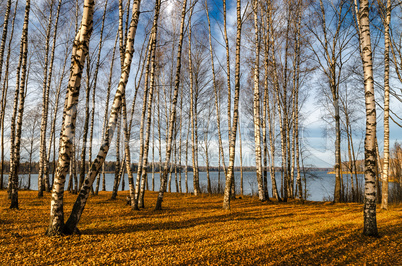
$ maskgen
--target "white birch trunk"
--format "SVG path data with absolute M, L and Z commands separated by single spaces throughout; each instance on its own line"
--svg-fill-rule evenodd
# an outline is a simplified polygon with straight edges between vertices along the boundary
M 365 187 L 364 210 L 364 227 L 363 234 L 369 236 L 377 236 L 378 234 L 376 218 L 376 194 L 375 179 L 376 157 L 376 113 L 374 91 L 374 85 L 372 60 L 369 13 L 369 0 L 359 0 L 359 9 L 357 14 L 357 18 L 359 22 L 360 47 L 364 76 L 365 101 L 366 109 L 366 119 L 365 152 Z M 357 5 L 356 0 L 355 5 Z

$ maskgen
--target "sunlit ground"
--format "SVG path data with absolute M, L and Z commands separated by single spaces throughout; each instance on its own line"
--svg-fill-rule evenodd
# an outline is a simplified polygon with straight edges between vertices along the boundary
M 262 203 L 256 198 L 246 197 L 232 201 L 232 211 L 222 211 L 222 195 L 196 197 L 191 195 L 166 193 L 162 211 L 152 211 L 157 197 L 155 192 L 146 192 L 146 209 L 139 211 L 132 211 L 125 203 L 125 198 L 128 192 L 119 192 L 118 200 L 109 200 L 112 192 L 100 192 L 100 196 L 90 197 L 82 218 L 78 226 L 82 234 L 65 237 L 51 238 L 44 235 L 49 221 L 50 203 L 50 194 L 46 193 L 43 199 L 38 199 L 36 191 L 19 191 L 20 210 L 10 210 L 6 191 L 0 191 L 0 265 L 76 264 L 81 265 L 95 264 L 158 265 L 277 265 L 322 264 L 326 265 L 367 264 L 402 265 L 402 204 L 391 206 L 389 211 L 378 211 L 377 220 L 380 237 L 376 238 L 362 236 L 363 217 L 361 204 L 302 203 L 297 202 L 281 203 L 274 202 Z M 65 219 L 67 219 L 76 195 L 65 193 Z

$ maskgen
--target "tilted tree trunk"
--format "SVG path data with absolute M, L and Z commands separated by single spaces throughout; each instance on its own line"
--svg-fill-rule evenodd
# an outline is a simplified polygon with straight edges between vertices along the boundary
M 68 183 L 67 190 L 69 193 L 73 193 L 73 182 L 72 167 L 73 163 L 70 162 L 69 171 L 68 176 L 69 174 L 69 179 Z
M 85 117 L 83 133 L 82 142 L 81 152 L 80 171 L 79 183 L 79 187 L 81 187 L 85 178 L 86 166 L 86 155 L 87 141 L 89 122 L 89 104 L 91 87 L 90 84 L 90 60 L 89 55 L 87 59 L 86 74 L 86 87 L 85 108 Z
M 3 62 L 5 49 L 7 38 L 8 25 L 10 12 L 12 3 L 11 0 L 8 0 L 6 9 L 4 17 L 3 30 L 1 43 L 0 50 L 0 85 L 1 83 Z M 2 90 L 1 108 L 0 121 L 0 125 L 2 133 L 1 139 L 2 138 L 1 144 L 2 146 L 2 154 L 4 154 L 4 139 L 3 141 L 4 135 L 4 118 L 3 120 L 5 108 L 3 108 L 3 101 L 4 103 L 6 94 L 6 89 L 3 85 Z M 0 191 L 4 188 L 3 184 L 4 180 L 3 173 L 3 157 L 5 156 L 2 156 L 1 168 L 0 185 Z M 8 79 L 7 75 L 6 75 L 4 80 Z M 8 71 L 6 71 L 6 74 L 8 74 Z M 9 53 L 10 55 L 10 50 Z M 7 68 L 8 70 L 8 65 Z
M 361 57 L 363 66 L 365 95 L 366 117 L 365 154 L 365 187 L 364 210 L 364 227 L 363 234 L 369 236 L 377 236 L 378 234 L 376 218 L 376 194 L 375 179 L 376 157 L 376 148 L 375 144 L 376 138 L 376 113 L 374 91 L 374 84 L 371 45 L 369 11 L 369 0 L 360 0 L 356 16 L 357 15 L 359 33 Z M 356 0 L 355 1 L 356 10 L 358 5 Z
M 11 187 L 11 201 L 10 208 L 14 208 L 18 209 L 18 169 L 20 162 L 20 150 L 21 140 L 22 122 L 24 109 L 25 99 L 25 94 L 27 74 L 27 69 L 28 39 L 28 28 L 29 20 L 30 4 L 30 0 L 27 0 L 26 2 L 24 22 L 23 26 L 22 33 L 20 48 L 21 76 L 22 77 L 17 79 L 16 91 L 16 93 L 18 89 L 19 95 L 18 116 L 17 116 L 15 132 L 15 141 L 11 146 L 14 150 L 12 158 L 10 155 L 10 165 Z
M 104 143 L 105 131 L 107 124 L 107 118 L 109 114 L 108 112 L 109 108 L 110 90 L 111 92 L 112 83 L 113 69 L 114 65 L 116 48 L 117 46 L 118 33 L 117 31 L 115 41 L 112 54 L 111 64 L 109 72 L 108 83 L 107 88 L 107 92 L 105 104 L 105 110 L 103 123 L 101 143 Z M 105 176 L 105 166 L 103 162 L 102 167 L 102 191 L 106 191 Z M 97 187 L 95 190 L 96 192 L 99 185 L 98 183 L 101 181 L 97 181 Z M 100 180 L 100 176 L 99 175 L 98 180 Z
M 1 114 L 0 118 L 1 128 L 1 166 L 0 183 L 1 181 L 0 188 L 3 189 L 4 187 L 4 149 L 4 126 L 5 112 L 7 100 L 8 84 L 9 69 L 10 65 L 11 48 L 14 32 L 15 21 L 17 10 L 18 4 L 18 0 L 17 0 L 15 4 L 11 26 L 11 30 L 10 37 L 8 44 L 7 55 L 5 66 L 6 67 L 2 89 L 1 108 Z M 5 21 L 3 26 L 5 26 L 8 22 L 8 18 L 6 23 Z M 6 18 L 8 16 L 5 16 L 5 20 Z M 3 33 L 4 35 L 4 31 L 3 29 Z M 1 56 L 2 60 L 3 56 Z M 1 72 L 0 75 L 2 74 Z
M 122 100 L 123 125 L 124 142 L 125 164 L 126 169 L 128 177 L 129 187 L 130 203 L 131 207 L 135 206 L 135 191 L 133 174 L 131 168 L 131 155 L 129 143 L 131 134 L 132 123 L 134 115 L 136 99 L 142 76 L 145 64 L 143 62 L 141 69 L 141 73 L 137 84 L 135 88 L 135 92 L 132 105 L 131 116 L 129 124 L 127 122 L 127 116 L 126 99 L 125 95 Z M 142 53 L 144 49 L 144 44 L 141 52 L 140 58 L 142 58 Z M 139 70 L 138 68 L 135 78 L 136 81 Z M 116 38 L 117 41 L 117 35 Z M 144 42 L 145 45 L 145 39 Z
M 148 157 L 149 147 L 150 135 L 152 116 L 153 94 L 155 88 L 156 62 L 156 54 L 157 32 L 158 19 L 159 13 L 159 8 L 155 13 L 154 22 L 153 37 L 151 43 L 151 55 L 152 53 L 151 62 L 150 85 L 148 95 L 148 99 L 147 104 L 144 102 L 147 106 L 147 120 L 145 138 L 142 167 L 141 172 L 141 184 L 140 193 L 138 201 L 139 208 L 145 208 L 144 201 L 145 189 L 145 185 L 147 181 L 147 175 Z M 159 5 L 160 9 L 160 3 Z
M 149 41 L 147 55 L 146 64 L 146 68 L 144 86 L 143 104 L 142 109 L 140 127 L 140 135 L 139 137 L 140 141 L 139 156 L 137 168 L 137 175 L 135 187 L 135 191 L 134 206 L 131 207 L 135 210 L 139 210 L 138 203 L 140 191 L 142 167 L 144 151 L 144 130 L 146 115 L 148 94 L 149 90 L 149 85 L 150 69 L 152 53 L 153 53 L 152 46 L 154 35 L 155 34 L 151 34 Z
M 132 105 L 129 124 L 127 126 L 127 119 L 126 100 L 124 96 L 122 103 L 123 119 L 124 145 L 126 165 L 126 169 L 128 176 L 129 186 L 129 190 L 131 206 L 137 206 L 135 202 L 135 195 L 134 179 L 132 174 L 131 165 L 131 160 L 129 142 L 130 140 L 132 124 L 134 116 L 135 106 L 137 96 L 139 87 L 140 87 L 143 74 L 146 64 L 148 70 L 148 65 L 143 62 L 142 67 L 137 69 L 137 72 L 134 80 L 137 80 L 138 75 L 140 71 L 140 76 L 137 83 L 135 87 L 135 91 L 132 103 Z M 144 47 L 148 47 L 147 52 L 150 48 L 149 40 L 147 46 L 145 46 L 146 40 L 144 40 L 140 55 L 140 61 L 142 61 L 142 56 L 144 49 Z M 124 178 L 123 180 L 122 187 L 124 187 Z M 150 56 L 148 52 L 145 54 Z M 146 60 L 149 61 L 149 59 Z M 147 78 L 146 81 L 147 84 Z
M 53 8 L 54 0 L 51 0 L 49 15 L 49 20 L 46 32 L 45 49 L 44 67 L 43 71 L 44 75 L 43 77 L 42 114 L 40 142 L 39 170 L 38 177 L 38 197 L 42 197 L 46 185 L 47 187 L 46 191 L 49 191 L 49 183 L 45 181 L 45 167 L 47 167 L 46 158 L 46 135 L 48 115 L 48 111 L 49 93 L 50 87 L 47 86 L 47 82 L 49 69 L 48 70 L 49 60 L 49 47 L 51 30 L 52 26 L 53 16 Z
M 225 186 L 223 204 L 223 209 L 230 209 L 230 197 L 233 179 L 234 171 L 235 152 L 236 136 L 238 119 L 239 115 L 238 110 L 239 103 L 240 81 L 240 55 L 241 33 L 242 26 L 241 15 L 241 0 L 237 0 L 237 4 L 236 8 L 237 12 L 237 22 L 236 45 L 236 53 L 235 76 L 235 95 L 234 99 L 233 120 L 229 142 L 229 163 L 226 175 L 226 179 Z
M 94 6 L 95 4 L 93 0 L 84 0 L 84 7 L 83 16 L 80 29 L 75 38 L 72 54 L 72 63 L 67 91 L 66 100 L 63 115 L 63 122 L 62 133 L 60 143 L 59 159 L 57 167 L 56 174 L 52 191 L 52 196 L 50 216 L 49 226 L 47 230 L 46 234 L 50 236 L 62 234 L 64 226 L 63 198 L 64 192 L 65 177 L 69 167 L 73 141 L 75 133 L 75 125 L 80 85 L 81 81 L 82 71 L 88 51 L 89 41 L 93 28 L 93 20 Z
M 127 118 L 126 101 L 126 97 L 123 97 L 122 102 L 123 125 L 124 142 L 125 164 L 125 165 L 128 176 L 129 187 L 130 199 L 131 206 L 134 206 L 134 196 L 135 198 L 134 191 L 135 191 L 134 182 L 133 176 L 131 168 L 131 156 L 129 144 L 131 130 L 127 127 Z
M 106 15 L 108 1 L 106 0 L 104 5 L 104 9 L 102 17 L 102 22 L 100 34 L 99 48 L 98 51 L 96 64 L 95 71 L 93 79 L 92 104 L 91 118 L 90 131 L 90 139 L 88 156 L 89 158 L 89 165 L 93 164 L 92 163 L 92 150 L 94 126 L 95 112 L 95 101 L 96 91 L 97 85 L 98 75 L 100 64 L 101 54 L 103 46 L 103 34 Z M 99 177 L 97 180 L 96 187 L 94 193 L 96 195 L 98 194 L 99 188 L 99 179 L 100 181 Z
M 120 175 L 122 172 L 122 167 L 120 163 L 120 146 L 121 128 L 121 124 L 122 120 L 121 115 L 121 110 L 120 112 L 117 116 L 117 122 L 116 141 L 116 154 L 115 169 L 115 173 L 114 182 L 113 186 L 111 199 L 113 200 L 116 199 L 120 182 Z
M 15 159 L 15 153 L 16 123 L 19 97 L 20 85 L 20 77 L 22 61 L 23 48 L 22 39 L 24 38 L 21 38 L 20 48 L 19 59 L 16 72 L 16 84 L 14 96 L 12 116 L 11 118 L 10 133 L 10 155 L 9 166 L 10 168 L 8 178 L 8 198 L 11 199 L 11 197 L 13 186 L 12 182 L 13 182 L 13 173 L 15 166 L 14 167 Z
M 50 192 L 51 188 L 53 184 L 53 180 L 50 184 L 49 175 L 49 164 L 52 145 L 55 141 L 55 139 L 53 143 L 53 138 L 55 138 L 55 126 L 56 118 L 58 110 L 59 99 L 61 87 L 61 80 L 57 90 L 55 100 L 54 116 L 51 125 L 50 130 L 51 128 L 49 143 L 49 148 L 47 153 L 47 157 L 45 161 L 46 167 L 44 168 L 45 180 L 45 188 L 47 192 Z M 59 0 L 57 8 L 56 17 L 54 28 L 53 40 L 51 54 L 47 84 L 47 91 L 50 91 L 53 73 L 53 69 L 55 54 L 58 27 L 60 11 L 62 3 L 62 0 Z M 68 55 L 66 50 L 66 55 L 64 61 L 62 71 L 62 79 L 64 75 L 65 67 L 67 61 Z M 52 177 L 54 180 L 54 172 Z M 55 145 L 53 147 L 55 150 Z
M 122 122 L 121 115 L 121 111 L 120 109 L 118 116 L 117 114 L 118 119 L 117 122 L 116 141 L 116 152 L 115 171 L 115 176 L 113 190 L 112 199 L 114 199 L 116 198 L 120 180 L 120 175 L 121 171 L 120 170 L 121 166 L 120 161 L 120 148 L 121 128 L 121 120 Z
M 0 83 L 1 81 L 2 75 L 2 71 L 4 55 L 5 48 L 6 44 L 8 27 L 9 18 L 12 2 L 11 0 L 8 0 L 7 3 L 6 11 L 5 11 L 3 27 L 1 43 L 0 48 Z M 1 189 L 2 188 L 2 184 L 0 184 Z
M 117 89 L 112 107 L 108 125 L 103 143 L 101 145 L 100 149 L 96 158 L 92 164 L 83 185 L 80 190 L 80 192 L 74 204 L 71 214 L 64 227 L 63 233 L 67 234 L 71 234 L 76 231 L 76 227 L 79 221 L 88 198 L 90 189 L 100 168 L 104 161 L 109 150 L 110 146 L 116 126 L 117 119 L 120 112 L 127 82 L 129 77 L 130 70 L 134 49 L 134 40 L 139 17 L 140 0 L 137 0 L 133 2 L 132 16 L 128 33 L 125 53 L 124 64 L 121 75 L 119 84 Z
M 76 139 L 74 136 L 72 151 L 72 161 L 71 159 L 72 167 L 72 174 L 74 182 L 73 194 L 77 194 L 78 193 L 79 185 L 77 174 L 77 160 L 76 160 L 78 149 L 79 151 L 79 147 L 77 147 Z
M 183 6 L 181 16 L 180 34 L 179 41 L 177 59 L 176 68 L 176 72 L 174 88 L 174 94 L 172 102 L 172 107 L 170 115 L 169 124 L 169 128 L 167 134 L 168 136 L 166 150 L 166 155 L 164 169 L 159 173 L 162 175 L 160 187 L 156 204 L 155 210 L 162 210 L 162 204 L 164 192 L 166 191 L 167 179 L 168 172 L 171 154 L 172 147 L 173 131 L 174 121 L 176 117 L 176 107 L 180 82 L 181 59 L 183 39 L 184 39 L 184 25 L 186 12 L 186 8 L 187 0 L 183 0 Z M 159 166 L 162 167 L 162 165 Z

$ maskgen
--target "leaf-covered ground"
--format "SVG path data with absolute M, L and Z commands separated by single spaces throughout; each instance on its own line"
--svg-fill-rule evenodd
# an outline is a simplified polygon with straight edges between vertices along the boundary
M 191 195 L 166 193 L 163 211 L 152 211 L 157 197 L 155 192 L 146 192 L 146 209 L 139 211 L 131 211 L 124 200 L 128 192 L 119 192 L 118 200 L 109 200 L 112 192 L 100 192 L 99 196 L 90 198 L 79 224 L 81 235 L 53 238 L 44 236 L 49 220 L 50 204 L 50 194 L 45 194 L 44 198 L 38 199 L 34 191 L 19 191 L 20 210 L 9 210 L 6 191 L 0 191 L 0 265 L 92 265 L 111 265 L 115 264 L 138 265 L 308 265 L 322 264 L 327 265 L 363 264 L 402 265 L 402 205 L 392 205 L 389 211 L 381 211 L 377 213 L 377 221 L 380 234 L 379 238 L 366 237 L 362 235 L 363 214 L 361 204 L 300 203 L 296 202 L 281 203 L 273 202 L 261 203 L 255 198 L 246 197 L 232 201 L 232 211 L 221 210 L 222 196 L 212 196 L 204 195 L 197 197 Z M 76 195 L 65 193 L 65 214 L 67 219 Z

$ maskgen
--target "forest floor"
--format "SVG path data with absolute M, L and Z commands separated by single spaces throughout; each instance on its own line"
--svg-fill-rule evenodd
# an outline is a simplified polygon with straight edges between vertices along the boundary
M 222 210 L 222 195 L 204 195 L 197 197 L 188 194 L 166 193 L 162 211 L 153 211 L 157 194 L 147 191 L 145 200 L 146 208 L 140 211 L 131 211 L 125 201 L 128 191 L 120 192 L 117 200 L 110 200 L 111 192 L 100 192 L 100 195 L 90 197 L 78 226 L 82 235 L 77 235 L 51 238 L 44 235 L 49 221 L 50 205 L 50 194 L 46 192 L 44 198 L 38 199 L 36 191 L 19 191 L 20 210 L 10 210 L 7 194 L 3 189 L 0 193 L 0 265 L 111 265 L 115 264 L 138 265 L 318 265 L 372 264 L 381 265 L 402 265 L 402 204 L 390 206 L 389 211 L 377 211 L 377 223 L 380 236 L 377 238 L 362 236 L 363 217 L 362 204 L 349 203 L 335 204 L 320 202 L 307 202 L 303 204 L 296 201 L 286 203 L 268 202 L 260 203 L 257 198 L 245 197 L 231 201 L 231 211 Z M 76 196 L 65 192 L 65 219 L 67 219 Z

